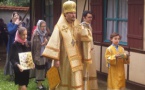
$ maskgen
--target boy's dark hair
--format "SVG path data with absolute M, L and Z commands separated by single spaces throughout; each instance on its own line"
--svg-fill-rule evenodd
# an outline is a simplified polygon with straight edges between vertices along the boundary
M 111 39 L 116 36 L 119 36 L 121 40 L 121 37 L 118 33 L 114 32 L 110 35 L 110 39 Z
M 88 16 L 87 15 L 87 14 L 91 14 L 92 15 L 91 11 L 84 11 L 82 15 L 84 17 Z

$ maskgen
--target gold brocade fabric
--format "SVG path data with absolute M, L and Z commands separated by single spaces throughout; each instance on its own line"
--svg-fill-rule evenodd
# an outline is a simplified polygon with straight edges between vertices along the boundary
M 59 70 L 60 76 L 61 81 L 59 85 L 55 90 L 84 90 L 83 87 L 83 81 L 82 70 L 80 69 L 84 69 L 82 67 L 82 51 L 81 47 L 80 34 L 81 30 L 80 30 L 78 25 L 76 21 L 72 24 L 68 24 L 63 14 L 60 17 L 60 18 L 55 26 L 55 27 L 48 43 L 43 53 L 43 55 L 56 60 L 59 60 L 60 62 Z M 66 37 L 63 37 L 63 35 L 62 30 L 65 34 L 66 31 L 70 36 L 69 35 L 66 40 Z M 71 45 L 72 48 L 71 48 L 67 46 L 68 44 Z M 75 72 L 73 72 L 73 69 L 75 69 Z M 79 67 L 76 67 L 77 66 Z
M 82 28 L 81 37 L 81 41 L 90 42 L 92 42 L 93 41 L 92 36 L 92 30 L 90 29 L 92 29 L 90 25 L 90 24 L 84 22 L 82 23 L 81 24 Z
M 80 27 L 78 22 L 75 21 L 74 23 L 70 24 L 69 25 L 65 19 L 64 15 L 62 14 L 57 24 L 58 27 L 61 33 L 63 40 L 64 46 L 66 50 L 70 64 L 72 71 L 73 72 L 81 70 L 83 70 L 82 61 L 82 56 L 80 52 L 81 52 L 81 48 L 80 43 L 81 45 L 80 37 L 81 27 Z
M 63 5 L 63 13 L 72 12 L 76 12 L 76 3 L 73 1 L 66 1 Z
M 81 35 L 81 39 L 83 46 L 83 50 L 84 62 L 90 64 L 92 63 L 91 50 L 93 47 L 92 45 L 91 45 L 93 41 L 92 36 L 91 27 L 88 26 L 90 25 L 84 22 L 82 23 L 81 24 L 82 30 Z
M 124 48 L 123 48 L 120 46 L 118 46 L 118 49 L 114 48 L 116 47 L 112 45 L 110 46 L 106 49 L 105 57 L 106 59 L 106 65 L 108 68 L 108 83 L 107 81 L 108 86 L 108 90 L 123 90 L 121 89 L 125 87 L 125 75 L 124 64 L 129 64 L 129 58 L 127 58 L 125 52 L 124 53 Z M 117 54 L 123 54 L 126 56 L 123 58 L 116 58 L 115 55 Z
M 60 78 L 59 73 L 56 67 L 51 67 L 47 72 L 46 76 L 49 82 L 48 83 L 50 84 L 48 84 L 50 88 L 50 90 L 52 90 L 57 87 L 57 84 L 58 86 L 60 82 Z
M 97 76 L 96 71 L 97 68 L 96 67 L 97 61 L 95 61 L 94 54 L 94 50 L 90 50 L 93 48 L 93 40 L 92 33 L 92 29 L 90 25 L 91 24 L 88 24 L 84 22 L 82 23 L 81 24 L 82 27 L 81 40 L 83 44 L 83 52 L 84 50 L 83 54 L 84 58 L 84 64 L 85 62 L 84 67 L 83 74 L 84 86 L 84 90 L 98 90 Z

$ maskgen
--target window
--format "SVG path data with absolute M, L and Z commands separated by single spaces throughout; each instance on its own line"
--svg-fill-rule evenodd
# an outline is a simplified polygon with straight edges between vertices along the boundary
M 120 34 L 122 37 L 120 44 L 126 45 L 131 48 L 139 49 L 143 49 L 144 43 L 143 39 L 144 37 L 144 0 L 91 0 L 91 10 L 93 14 L 92 26 L 93 32 L 92 31 L 93 35 L 94 42 L 109 42 L 109 37 L 112 32 L 116 32 Z
M 127 45 L 127 30 L 128 14 L 128 4 L 127 0 L 104 0 L 104 7 L 105 5 L 104 12 L 104 41 L 106 42 L 110 42 L 110 34 L 114 32 L 115 32 L 119 33 L 122 37 L 121 42 L 120 40 L 120 44 Z
M 46 19 L 47 25 L 51 31 L 52 33 L 53 27 L 53 0 L 45 0 L 45 8 L 46 12 L 45 10 L 46 14 Z

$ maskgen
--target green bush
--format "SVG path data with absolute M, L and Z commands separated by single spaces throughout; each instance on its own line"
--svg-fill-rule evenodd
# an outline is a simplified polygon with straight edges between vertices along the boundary
M 0 0 L 0 5 L 3 6 L 19 6 L 28 7 L 30 4 L 30 0 Z
M 10 77 L 9 76 L 5 76 L 3 73 L 3 71 L 0 67 L 0 90 L 17 90 L 18 86 L 14 84 L 14 81 L 10 81 Z M 28 86 L 28 89 L 26 90 L 36 90 L 37 88 L 37 86 L 35 82 L 35 79 L 30 79 Z M 44 86 L 47 87 L 48 87 L 48 83 L 46 79 L 43 83 Z

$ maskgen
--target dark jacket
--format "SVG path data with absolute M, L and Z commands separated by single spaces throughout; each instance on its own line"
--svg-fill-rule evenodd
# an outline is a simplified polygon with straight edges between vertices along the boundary
M 17 66 L 17 64 L 20 64 L 19 59 L 18 53 L 22 52 L 26 52 L 30 51 L 30 44 L 29 46 L 23 45 L 22 44 L 18 42 L 14 42 L 11 47 L 10 53 L 9 54 L 9 58 L 13 66 L 15 71 L 19 70 Z

